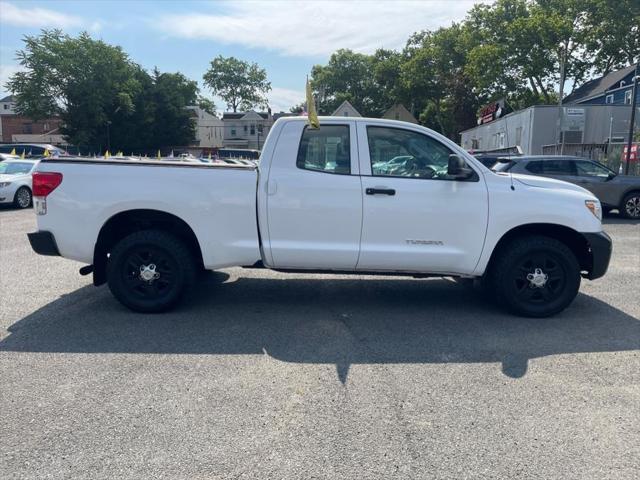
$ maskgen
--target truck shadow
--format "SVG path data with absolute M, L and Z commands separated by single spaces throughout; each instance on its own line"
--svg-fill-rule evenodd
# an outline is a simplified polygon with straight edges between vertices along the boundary
M 75 353 L 242 354 L 267 355 L 286 362 L 335 364 L 339 378 L 344 384 L 351 364 L 412 363 L 501 363 L 504 374 L 516 378 L 526 375 L 528 360 L 554 354 L 631 351 L 640 349 L 640 320 L 587 295 L 581 293 L 569 309 L 556 317 L 545 319 L 518 318 L 505 313 L 487 301 L 478 293 L 447 280 L 368 279 L 325 279 L 244 277 L 222 283 L 226 278 L 225 272 L 207 275 L 185 303 L 172 313 L 148 315 L 130 313 L 112 298 L 107 288 L 84 287 L 60 298 L 13 324 L 0 344 L 0 351 Z

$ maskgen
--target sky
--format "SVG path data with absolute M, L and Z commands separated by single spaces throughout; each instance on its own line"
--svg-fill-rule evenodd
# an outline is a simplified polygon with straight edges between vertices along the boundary
M 273 89 L 268 96 L 272 111 L 288 111 L 290 107 L 303 101 L 305 79 L 313 65 L 326 63 L 332 53 L 340 48 L 348 48 L 361 53 L 372 53 L 378 48 L 401 49 L 410 35 L 417 31 L 442 27 L 463 19 L 467 11 L 480 0 L 350 1 L 296 1 L 249 1 L 93 0 L 52 0 L 38 1 L 0 0 L 0 98 L 8 93 L 4 85 L 10 75 L 20 68 L 14 53 L 22 47 L 24 35 L 37 35 L 42 28 L 59 28 L 72 36 L 86 30 L 95 38 L 123 48 L 135 62 L 150 70 L 154 67 L 167 72 L 181 72 L 198 83 L 202 94 L 211 98 L 211 93 L 203 85 L 202 76 L 216 55 L 230 56 L 257 63 L 266 70 Z M 219 112 L 227 109 L 221 99 L 213 97 Z

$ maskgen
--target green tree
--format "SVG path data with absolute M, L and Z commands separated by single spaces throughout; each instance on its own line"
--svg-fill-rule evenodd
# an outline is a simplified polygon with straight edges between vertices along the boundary
M 161 74 L 155 70 L 153 77 L 129 58 L 120 47 L 109 45 L 84 33 L 75 38 L 64 34 L 59 30 L 43 30 L 40 35 L 24 37 L 25 48 L 17 52 L 17 56 L 25 71 L 16 73 L 10 79 L 6 87 L 15 95 L 18 113 L 37 119 L 59 114 L 63 121 L 62 132 L 72 144 L 104 150 L 108 147 L 121 150 L 148 149 L 189 143 L 194 137 L 195 129 L 189 114 L 184 107 L 196 103 L 197 84 L 180 74 Z
M 256 64 L 240 60 L 234 57 L 226 58 L 220 55 L 212 60 L 209 68 L 205 73 L 203 77 L 205 85 L 209 87 L 215 95 L 219 96 L 227 103 L 227 107 L 235 112 L 240 108 L 244 110 L 252 108 L 258 105 L 267 105 L 266 94 L 271 90 L 271 86 L 267 79 L 266 71 Z
M 340 49 L 331 55 L 327 65 L 316 65 L 312 68 L 311 83 L 314 90 L 317 94 L 319 105 L 319 113 L 329 116 L 343 101 L 348 100 L 363 116 L 373 116 L 378 115 L 380 106 L 375 103 L 375 83 L 371 74 L 373 62 L 370 56 L 354 52 L 347 49 Z
M 595 52 L 594 64 L 598 72 L 605 74 L 614 70 L 639 61 L 640 49 L 640 2 L 636 0 L 593 0 L 589 2 L 590 8 L 586 10 L 585 23 L 588 31 L 587 50 Z
M 205 97 L 201 96 L 199 96 L 197 101 L 197 105 L 203 110 L 212 115 L 216 115 L 217 111 L 217 109 L 215 103 L 211 100 Z
M 476 112 L 482 99 L 473 90 L 473 84 L 465 70 L 471 38 L 465 25 L 453 24 L 449 27 L 441 28 L 434 32 L 426 31 L 414 34 L 408 41 L 404 51 L 404 60 L 401 66 L 400 80 L 405 91 L 403 95 L 414 110 L 414 114 L 424 124 L 455 140 L 459 131 L 475 125 Z

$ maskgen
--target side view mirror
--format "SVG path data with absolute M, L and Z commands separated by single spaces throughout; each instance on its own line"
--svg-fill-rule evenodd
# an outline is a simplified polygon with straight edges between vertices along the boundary
M 448 165 L 447 174 L 452 178 L 461 180 L 469 178 L 473 175 L 473 170 L 470 168 L 468 166 L 464 159 L 459 156 L 455 154 L 450 154 L 448 161 Z
M 608 175 L 606 180 L 608 181 L 611 180 L 617 176 L 613 173 L 611 171 Z

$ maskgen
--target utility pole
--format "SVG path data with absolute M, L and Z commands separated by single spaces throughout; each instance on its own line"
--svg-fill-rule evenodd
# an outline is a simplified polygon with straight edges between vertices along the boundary
M 629 136 L 627 146 L 626 163 L 625 174 L 628 175 L 629 174 L 630 162 L 631 150 L 633 142 L 633 137 L 635 126 L 636 102 L 638 86 L 638 62 L 637 61 L 635 68 L 634 76 L 632 80 L 633 82 L 633 86 L 631 104 L 631 114 L 629 132 Z

